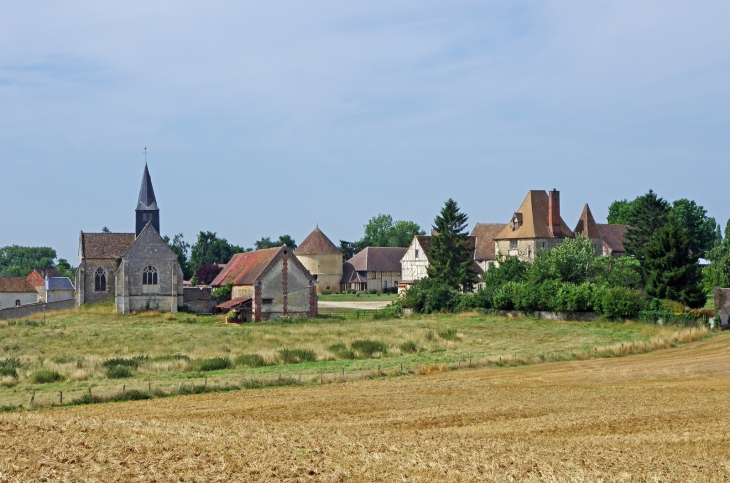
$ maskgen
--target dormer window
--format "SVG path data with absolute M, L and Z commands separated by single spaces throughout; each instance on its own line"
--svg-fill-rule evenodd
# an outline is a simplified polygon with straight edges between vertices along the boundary
M 512 221 L 512 227 L 513 231 L 519 229 L 521 225 L 522 217 L 521 213 L 514 213 Z

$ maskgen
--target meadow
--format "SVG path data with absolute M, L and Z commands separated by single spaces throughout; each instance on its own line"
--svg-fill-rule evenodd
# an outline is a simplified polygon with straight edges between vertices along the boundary
M 674 482 L 717 482 L 730 480 L 730 413 L 726 410 L 730 394 L 730 333 L 670 348 L 639 355 L 505 367 L 486 367 L 408 377 L 386 377 L 369 380 L 303 387 L 298 386 L 18 412 L 0 413 L 0 481 L 375 481 Z
M 393 374 L 406 374 L 484 365 L 498 366 L 595 357 L 609 357 L 665 347 L 703 337 L 707 331 L 629 322 L 566 322 L 465 313 L 379 320 L 369 316 L 356 319 L 303 319 L 239 325 L 225 323 L 223 316 L 197 316 L 185 313 L 163 314 L 153 311 L 130 315 L 115 315 L 111 302 L 55 313 L 22 320 L 0 322 L 0 407 L 11 408 L 29 404 L 29 396 L 35 392 L 35 407 L 71 401 L 87 395 L 106 397 L 125 391 L 141 391 L 167 394 L 213 388 L 234 388 L 282 382 L 316 383 Z

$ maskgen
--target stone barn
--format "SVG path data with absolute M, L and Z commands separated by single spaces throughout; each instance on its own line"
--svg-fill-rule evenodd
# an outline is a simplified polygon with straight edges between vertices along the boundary
M 341 252 L 327 236 L 318 227 L 294 250 L 294 254 L 313 276 L 315 281 L 317 292 L 330 291 L 334 292 L 338 291 L 340 287 L 340 283 L 343 273 L 343 256 Z
M 238 304 L 250 307 L 255 322 L 282 317 L 294 317 L 298 316 L 317 317 L 317 295 L 315 278 L 311 274 L 287 246 L 235 254 L 212 283 L 212 288 L 219 288 L 229 283 L 232 285 L 232 299 Z

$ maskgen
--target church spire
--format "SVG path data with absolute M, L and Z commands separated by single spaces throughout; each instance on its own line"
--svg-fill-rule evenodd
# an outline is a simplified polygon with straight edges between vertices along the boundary
M 159 208 L 157 204 L 147 164 L 145 162 L 145 166 L 136 211 L 136 234 L 138 237 L 148 222 L 152 224 L 159 234 L 160 229 L 159 222 Z

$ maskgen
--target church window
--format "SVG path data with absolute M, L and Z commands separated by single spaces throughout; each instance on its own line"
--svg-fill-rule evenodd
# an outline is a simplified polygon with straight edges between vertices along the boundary
M 158 285 L 158 273 L 156 268 L 151 266 L 147 266 L 143 272 L 143 285 Z
M 95 286 L 94 290 L 97 292 L 106 292 L 106 273 L 103 267 L 99 267 L 95 273 Z

